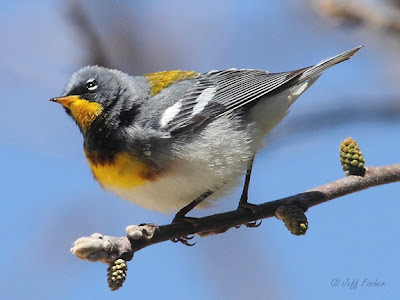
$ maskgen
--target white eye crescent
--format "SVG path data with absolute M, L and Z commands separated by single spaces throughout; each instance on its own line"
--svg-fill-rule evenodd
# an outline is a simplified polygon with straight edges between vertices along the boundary
M 92 79 L 89 79 L 85 82 L 85 86 L 88 91 L 92 92 L 96 90 L 97 90 L 98 86 L 98 82 L 93 78 L 90 78 Z

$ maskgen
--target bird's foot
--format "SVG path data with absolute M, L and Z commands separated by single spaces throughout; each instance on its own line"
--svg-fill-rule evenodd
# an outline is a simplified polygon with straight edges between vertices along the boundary
M 179 242 L 187 246 L 191 246 L 190 247 L 195 245 L 197 243 L 195 242 L 192 243 L 188 241 L 191 240 L 194 238 L 194 235 L 188 235 L 186 236 L 185 236 L 177 238 L 171 239 L 172 242 L 177 243 Z
M 243 201 L 242 202 L 242 198 L 237 209 L 242 209 L 250 211 L 253 215 L 257 210 L 257 205 L 253 204 L 247 202 L 247 199 Z M 259 227 L 262 223 L 262 220 L 258 220 L 260 221 L 251 221 L 243 225 L 250 228 L 255 228 Z M 237 228 L 238 228 L 242 225 L 238 225 Z
M 182 223 L 180 222 L 188 223 L 194 226 L 194 227 L 198 226 L 197 218 L 191 217 L 187 217 L 178 213 L 177 213 L 174 218 L 172 222 L 173 223 Z M 171 241 L 175 243 L 179 242 L 187 246 L 193 246 L 197 243 L 196 242 L 192 243 L 188 242 L 194 238 L 194 235 L 186 235 L 188 236 L 184 236 L 177 238 L 172 239 Z

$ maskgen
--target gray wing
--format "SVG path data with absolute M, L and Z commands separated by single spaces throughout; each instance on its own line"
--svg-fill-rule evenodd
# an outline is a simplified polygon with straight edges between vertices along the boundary
M 336 64 L 348 59 L 358 51 L 361 47 L 357 47 L 321 62 L 313 66 L 289 72 L 274 73 L 270 73 L 260 70 L 239 70 L 233 69 L 222 71 L 214 71 L 200 75 L 196 78 L 197 82 L 194 87 L 187 92 L 183 98 L 179 100 L 172 106 L 166 110 L 161 118 L 165 122 L 160 122 L 161 129 L 168 131 L 173 135 L 192 130 L 207 121 L 225 115 L 254 104 L 261 98 L 278 93 L 293 86 L 309 80 L 328 68 Z

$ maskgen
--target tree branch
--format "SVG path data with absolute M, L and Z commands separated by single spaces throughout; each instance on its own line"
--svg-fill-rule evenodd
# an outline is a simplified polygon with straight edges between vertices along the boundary
M 153 224 L 131 225 L 126 228 L 128 236 L 120 237 L 107 236 L 97 233 L 89 237 L 78 238 L 71 250 L 78 258 L 91 261 L 100 261 L 109 264 L 119 258 L 126 260 L 131 260 L 135 252 L 148 246 L 169 240 L 178 239 L 193 234 L 204 236 L 226 232 L 230 228 L 246 225 L 250 222 L 275 216 L 278 208 L 295 205 L 306 211 L 308 208 L 339 197 L 375 186 L 396 182 L 400 181 L 400 164 L 378 167 L 367 167 L 364 176 L 349 176 L 296 195 L 257 205 L 252 209 L 246 209 L 240 208 L 236 210 L 200 218 L 193 218 L 191 222 L 181 222 L 160 226 Z
M 363 24 L 375 28 L 387 30 L 396 34 L 400 34 L 400 11 L 395 2 L 385 1 L 378 1 L 372 2 L 356 0 L 347 1 L 339 0 L 311 0 L 312 5 L 318 13 L 334 18 L 339 19 L 356 24 Z

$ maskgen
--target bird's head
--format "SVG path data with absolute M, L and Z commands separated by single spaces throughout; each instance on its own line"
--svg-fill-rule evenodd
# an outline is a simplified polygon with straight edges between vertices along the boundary
M 100 116 L 115 103 L 119 100 L 124 83 L 124 73 L 97 66 L 87 66 L 73 74 L 61 97 L 53 98 L 49 100 L 63 105 L 66 111 L 76 122 L 83 132 Z

